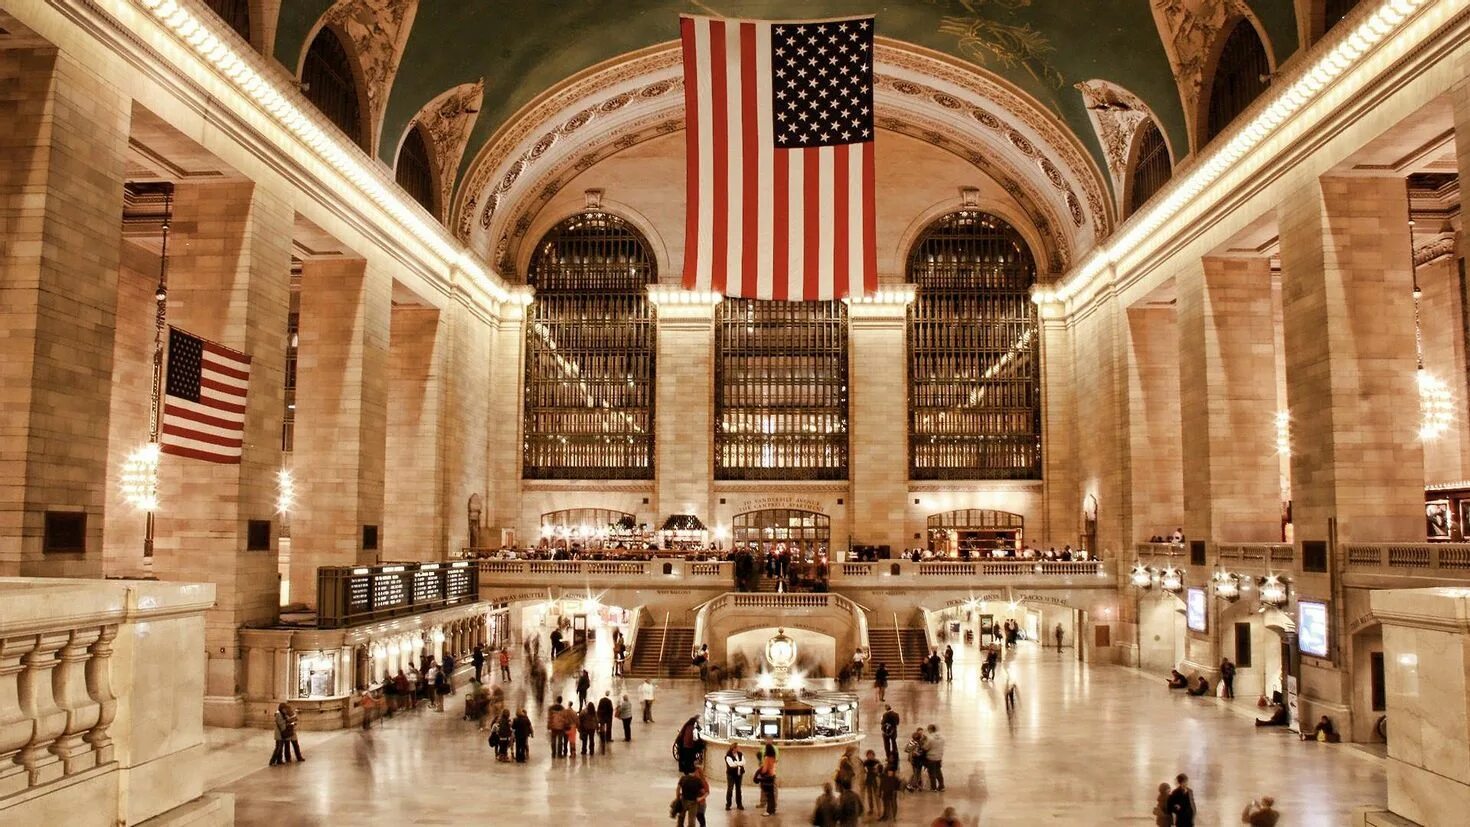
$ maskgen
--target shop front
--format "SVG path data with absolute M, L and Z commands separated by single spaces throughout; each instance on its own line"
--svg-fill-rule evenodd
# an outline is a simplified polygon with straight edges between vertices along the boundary
M 951 511 L 930 515 L 927 520 L 928 549 L 938 555 L 963 559 L 1003 556 L 1020 551 L 1024 537 L 1024 518 L 1019 514 L 996 510 L 971 508 Z

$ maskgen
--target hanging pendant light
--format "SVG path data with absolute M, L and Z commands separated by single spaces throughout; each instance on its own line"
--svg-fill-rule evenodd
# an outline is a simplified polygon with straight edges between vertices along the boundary
M 1421 418 L 1418 435 L 1422 442 L 1434 441 L 1451 429 L 1454 419 L 1454 400 L 1448 385 L 1425 368 L 1421 312 L 1422 290 L 1417 278 L 1417 262 L 1414 255 L 1414 222 L 1411 218 L 1409 225 L 1411 275 L 1414 316 L 1417 370 L 1416 379 L 1421 411 Z

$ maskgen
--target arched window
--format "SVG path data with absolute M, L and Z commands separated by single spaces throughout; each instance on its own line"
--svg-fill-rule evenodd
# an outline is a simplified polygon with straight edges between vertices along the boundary
M 1131 215 L 1168 182 L 1172 175 L 1172 164 L 1164 137 L 1155 122 L 1150 118 L 1143 123 L 1138 139 L 1134 164 L 1132 168 L 1128 190 L 1127 214 Z
M 963 210 L 940 218 L 924 230 L 908 258 L 908 280 L 917 286 L 908 324 L 910 411 L 910 479 L 925 480 L 986 479 L 1035 479 L 1041 476 L 1039 353 L 1037 312 L 1029 294 L 1037 272 L 1032 254 L 1019 232 L 1001 218 L 979 211 Z
M 235 31 L 248 42 L 251 38 L 250 31 L 250 13 L 249 6 L 250 0 L 206 0 L 206 4 Z
M 340 39 L 331 28 L 322 27 L 309 48 L 302 69 L 303 91 L 308 100 L 355 143 L 365 147 L 360 101 L 350 56 Z
M 395 169 L 395 181 L 416 201 L 432 214 L 438 216 L 437 204 L 438 200 L 428 144 L 423 127 L 416 124 L 408 133 L 400 149 Z
M 1327 32 L 1340 22 L 1359 4 L 1361 0 L 1324 0 L 1324 14 L 1323 33 Z
M 1205 128 L 1201 146 L 1219 134 L 1267 88 L 1271 71 L 1265 47 L 1249 20 L 1242 18 L 1237 22 L 1225 41 L 1212 79 Z
M 840 301 L 783 301 L 727 298 L 720 304 L 716 319 L 715 416 L 715 475 L 719 480 L 840 480 L 848 478 L 848 305 Z
M 604 212 L 587 212 L 566 219 L 549 230 L 534 250 L 527 281 L 537 289 L 526 326 L 523 476 L 529 479 L 653 479 L 655 325 L 645 286 L 658 280 L 656 262 L 644 237 L 624 220 Z

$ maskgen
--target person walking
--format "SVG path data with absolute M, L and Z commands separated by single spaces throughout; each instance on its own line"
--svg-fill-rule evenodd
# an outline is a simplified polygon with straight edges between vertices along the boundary
M 704 783 L 691 766 L 689 771 L 681 774 L 676 784 L 676 796 L 675 800 L 676 822 L 677 827 L 695 827 L 698 820 L 699 801 L 704 793 Z
M 642 723 L 654 723 L 654 719 L 652 715 L 655 692 L 655 685 L 652 679 L 645 678 L 640 687 L 640 695 L 642 703 Z
M 898 774 L 897 767 L 891 765 L 884 770 L 880 785 L 880 792 L 882 804 L 882 811 L 878 820 L 892 822 L 896 821 L 898 810 L 898 793 L 902 784 Z
M 732 743 L 725 755 L 726 778 L 727 788 L 725 810 L 731 810 L 732 798 L 737 809 L 744 810 L 742 792 L 743 776 L 745 772 L 745 756 L 738 743 Z
M 877 691 L 879 701 L 882 702 L 886 700 L 886 691 L 889 681 L 889 672 L 884 662 L 880 662 L 875 670 L 874 681 L 874 685 Z
M 625 742 L 631 742 L 632 705 L 627 695 L 623 694 L 616 706 L 615 715 L 622 724 L 623 738 Z
M 583 707 L 579 717 L 578 728 L 578 736 L 581 743 L 581 755 L 590 756 L 594 754 L 597 737 L 599 719 L 596 707 L 590 703 L 586 703 Z
M 1169 798 L 1171 790 L 1169 783 L 1163 782 L 1159 784 L 1156 799 L 1156 804 L 1153 810 L 1154 820 L 1156 827 L 1173 827 L 1173 816 L 1169 808 Z
M 1226 699 L 1234 699 L 1233 683 L 1236 672 L 1236 667 L 1227 656 L 1226 658 L 1222 658 L 1220 668 L 1221 680 L 1223 687 L 1223 697 Z
M 1253 800 L 1247 804 L 1242 814 L 1242 823 L 1256 827 L 1276 827 L 1280 818 L 1279 812 L 1274 809 L 1274 798 L 1266 796 L 1257 800 Z
M 471 660 L 474 671 L 474 679 L 477 683 L 482 681 L 482 676 L 485 659 L 483 648 L 480 644 L 476 644 L 472 652 Z
M 587 696 L 590 690 L 591 683 L 589 673 L 584 668 L 576 680 L 576 689 L 578 700 L 577 708 L 581 708 L 587 705 Z
M 816 800 L 810 822 L 815 827 L 836 827 L 838 820 L 838 800 L 833 791 L 833 786 L 831 782 L 823 783 L 822 792 Z
M 500 675 L 502 682 L 507 682 L 511 681 L 510 663 L 510 655 L 508 646 L 502 648 L 499 654 L 499 659 Z
M 269 762 L 270 767 L 289 762 L 289 750 L 287 746 L 289 723 L 286 704 L 282 702 L 278 706 L 273 718 L 275 737 L 274 750 Z
M 911 792 L 921 789 L 923 771 L 926 759 L 925 752 L 925 737 L 923 728 L 917 728 L 904 747 L 904 751 L 909 758 L 912 774 L 905 788 Z
M 929 724 L 925 738 L 925 767 L 929 776 L 929 787 L 931 791 L 943 792 L 945 788 L 942 766 L 944 756 L 945 740 L 935 724 Z
M 1054 629 L 1054 635 L 1057 648 L 1059 652 L 1062 649 L 1064 636 L 1064 629 L 1062 623 L 1058 622 Z
M 682 726 L 672 745 L 672 751 L 681 772 L 686 773 L 690 772 L 698 762 L 699 757 L 705 746 L 698 733 L 698 717 L 691 717 Z
M 876 758 L 876 753 L 872 750 L 867 750 L 865 758 L 862 763 L 863 773 L 863 788 L 866 811 L 876 816 L 879 811 L 881 795 L 880 791 L 881 783 L 884 772 L 884 764 Z
M 955 654 L 952 645 L 947 644 L 943 654 L 943 659 L 946 672 L 946 680 L 952 682 L 953 680 L 953 666 Z
M 553 704 L 547 710 L 546 728 L 549 734 L 551 749 L 553 758 L 565 757 L 567 753 L 567 742 L 565 712 L 562 696 L 557 695 Z
M 755 779 L 761 788 L 763 801 L 766 808 L 765 815 L 771 816 L 776 814 L 777 806 L 777 768 L 779 751 L 774 744 L 771 736 L 767 735 L 764 739 L 762 749 L 760 766 Z
M 596 708 L 597 714 L 599 749 L 602 754 L 607 754 L 609 740 L 611 741 L 613 732 L 614 704 L 611 698 L 611 692 L 607 691 L 599 701 Z
M 533 735 L 532 725 L 525 709 L 520 708 L 512 725 L 512 730 L 515 747 L 515 762 L 520 763 L 526 763 L 528 756 L 528 741 Z
M 885 711 L 881 717 L 880 726 L 885 757 L 889 763 L 896 763 L 898 752 L 897 732 L 901 722 L 899 714 L 889 705 L 885 704 Z
M 1189 780 L 1187 774 L 1179 774 L 1176 778 L 1176 787 L 1171 791 L 1167 800 L 1168 806 L 1168 811 L 1174 819 L 1174 827 L 1194 827 L 1196 812 L 1195 802 L 1192 790 L 1189 785 Z

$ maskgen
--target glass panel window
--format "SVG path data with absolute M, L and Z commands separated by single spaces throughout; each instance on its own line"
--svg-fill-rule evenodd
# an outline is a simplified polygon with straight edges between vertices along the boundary
M 1212 81 L 1203 144 L 1219 134 L 1268 87 L 1271 71 L 1265 47 L 1252 24 L 1247 19 L 1240 19 L 1231 31 L 1222 49 Z
M 331 28 L 324 27 L 319 32 L 308 50 L 302 69 L 303 92 L 309 101 L 356 144 L 364 146 L 360 101 L 349 54 L 339 38 Z
M 427 136 L 422 126 L 415 126 L 408 133 L 400 150 L 395 172 L 395 180 L 410 196 L 432 214 L 439 215 L 436 206 L 437 198 Z
M 841 301 L 801 302 L 727 299 L 720 305 L 716 329 L 716 478 L 728 480 L 839 480 L 847 478 L 848 448 L 848 370 L 847 307 Z
M 535 249 L 527 281 L 538 290 L 527 319 L 525 365 L 525 428 L 523 474 L 528 479 L 652 479 L 653 473 L 655 342 L 654 311 L 646 295 L 646 285 L 657 280 L 656 263 L 643 237 L 623 220 L 603 212 L 588 212 L 569 218 L 550 230 Z
M 1169 181 L 1172 175 L 1172 164 L 1164 137 L 1156 124 L 1150 118 L 1143 126 L 1129 188 L 1128 214 L 1135 212 Z
M 908 323 L 910 414 L 910 478 L 924 480 L 977 479 L 1034 479 L 1040 477 L 1040 396 L 1037 315 L 1029 291 L 1035 279 L 1035 264 L 1028 246 L 1016 230 L 996 216 L 976 211 L 960 211 L 943 217 L 926 229 L 910 255 L 907 274 L 917 288 Z

